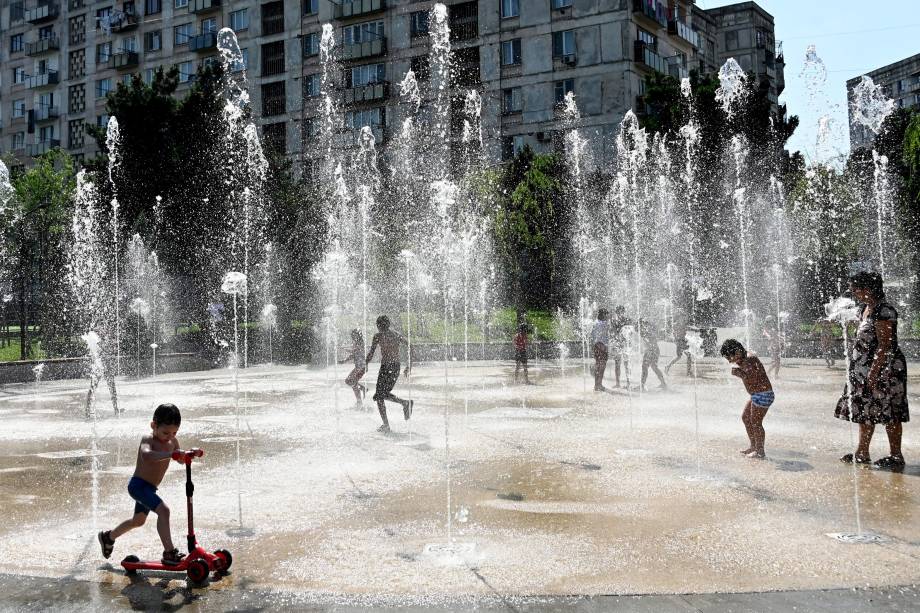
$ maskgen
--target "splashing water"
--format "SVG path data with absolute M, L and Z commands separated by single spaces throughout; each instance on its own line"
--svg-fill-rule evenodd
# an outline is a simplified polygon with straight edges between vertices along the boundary
M 747 85 L 747 75 L 734 58 L 729 58 L 720 69 L 718 76 L 720 82 L 720 86 L 716 92 L 716 101 L 721 103 L 723 109 L 731 118 L 737 105 L 746 94 L 748 90 Z
M 882 87 L 875 84 L 871 77 L 864 75 L 858 85 L 854 88 L 851 106 L 853 123 L 871 130 L 874 134 L 878 134 L 885 120 L 894 110 L 895 103 L 885 95 Z

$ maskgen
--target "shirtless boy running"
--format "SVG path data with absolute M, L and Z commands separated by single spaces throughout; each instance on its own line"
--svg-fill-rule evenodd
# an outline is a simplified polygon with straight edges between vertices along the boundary
M 379 332 L 374 335 L 370 349 L 366 357 L 365 363 L 370 363 L 378 345 L 381 351 L 381 363 L 374 396 L 383 424 L 377 430 L 384 433 L 390 432 L 386 409 L 385 400 L 399 403 L 403 408 L 405 421 L 411 417 L 413 408 L 413 401 L 397 398 L 392 392 L 400 373 L 400 345 L 407 345 L 406 340 L 399 334 L 390 330 L 390 319 L 385 315 L 381 315 L 376 321 Z M 410 369 L 408 365 L 404 374 L 408 375 Z

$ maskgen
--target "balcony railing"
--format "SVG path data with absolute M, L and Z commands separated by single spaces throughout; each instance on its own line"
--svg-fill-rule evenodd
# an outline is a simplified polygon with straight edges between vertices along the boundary
M 45 106 L 41 105 L 34 110 L 34 121 L 37 122 L 51 121 L 59 118 L 59 109 L 54 106 Z
M 221 8 L 222 4 L 222 0 L 189 0 L 188 8 L 189 12 L 196 13 L 202 13 Z
M 664 74 L 668 74 L 667 62 L 660 56 L 649 48 L 647 44 L 643 41 L 635 41 L 635 61 L 643 64 L 652 69 Z
M 689 77 L 689 70 L 684 66 L 680 63 L 669 62 L 668 69 L 668 74 L 677 80 L 681 80 Z
M 139 54 L 134 51 L 121 51 L 123 52 L 114 53 L 109 59 L 108 64 L 109 68 L 116 69 L 128 69 L 136 67 L 139 63 Z
M 667 8 L 661 3 L 654 0 L 633 0 L 633 12 L 655 22 L 661 26 L 668 26 L 668 21 Z
M 60 5 L 48 3 L 49 4 L 41 4 L 31 9 L 24 10 L 24 20 L 30 23 L 36 24 L 56 19 L 60 13 L 59 6 Z
M 678 20 L 670 20 L 668 23 L 668 31 L 671 35 L 675 35 L 688 42 L 696 48 L 700 48 L 700 38 L 699 33 L 682 21 Z
M 133 13 L 117 11 L 119 12 L 113 12 L 109 19 L 109 23 L 108 27 L 111 32 L 118 33 L 131 30 L 137 27 L 139 22 L 138 16 Z
M 44 73 L 41 73 L 28 77 L 27 82 L 27 87 L 31 89 L 55 85 L 59 84 L 59 72 L 55 70 L 50 70 Z
M 25 46 L 26 54 L 30 56 L 39 55 L 50 51 L 59 50 L 60 46 L 59 39 L 55 36 L 47 36 L 31 42 L 27 42 Z
M 345 104 L 355 104 L 365 102 L 379 101 L 387 98 L 389 93 L 389 83 L 382 80 L 381 82 L 371 83 L 365 85 L 345 89 L 344 94 L 344 100 Z
M 35 157 L 43 154 L 56 148 L 60 148 L 60 139 L 48 139 L 42 141 L 30 144 L 27 147 L 28 155 Z
M 207 51 L 216 48 L 217 44 L 217 35 L 213 32 L 205 32 L 189 37 L 189 49 L 192 51 Z
M 334 3 L 334 10 L 335 18 L 339 19 L 362 16 L 382 11 L 386 9 L 386 4 L 385 0 L 343 0 L 339 3 Z
M 345 60 L 355 60 L 383 55 L 386 51 L 386 37 L 380 37 L 365 42 L 349 44 L 344 45 L 342 59 Z

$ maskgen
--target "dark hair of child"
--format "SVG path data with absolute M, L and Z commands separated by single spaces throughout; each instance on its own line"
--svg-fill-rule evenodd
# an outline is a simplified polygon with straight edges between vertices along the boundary
M 605 308 L 603 308 L 598 310 L 597 319 L 603 321 L 607 320 L 609 317 L 609 311 Z
M 376 320 L 376 324 L 379 329 L 384 330 L 388 329 L 390 326 L 390 319 L 385 315 L 380 315 Z
M 360 341 L 364 339 L 363 338 L 361 331 L 356 328 L 351 330 L 351 338 L 356 341 Z
M 158 406 L 155 410 L 153 417 L 153 422 L 159 426 L 170 425 L 180 426 L 181 422 L 181 415 L 179 410 L 173 403 L 165 403 Z
M 727 339 L 722 345 L 720 352 L 724 358 L 729 358 L 739 353 L 744 357 L 747 357 L 747 352 L 742 344 L 735 339 Z
M 855 289 L 863 289 L 867 291 L 877 300 L 882 300 L 885 296 L 883 286 L 883 280 L 880 274 L 876 272 L 866 271 L 855 274 L 849 278 L 849 282 L 850 286 Z

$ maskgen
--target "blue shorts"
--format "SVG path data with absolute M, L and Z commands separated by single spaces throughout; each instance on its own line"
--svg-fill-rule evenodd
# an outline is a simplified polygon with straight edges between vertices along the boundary
M 147 514 L 151 511 L 155 511 L 162 502 L 162 499 L 156 494 L 157 488 L 145 480 L 134 475 L 130 480 L 128 486 L 128 492 L 132 499 L 136 500 L 134 514 L 142 513 Z
M 751 404 L 767 410 L 773 403 L 775 399 L 775 395 L 773 391 L 767 391 L 765 392 L 760 392 L 751 394 Z

